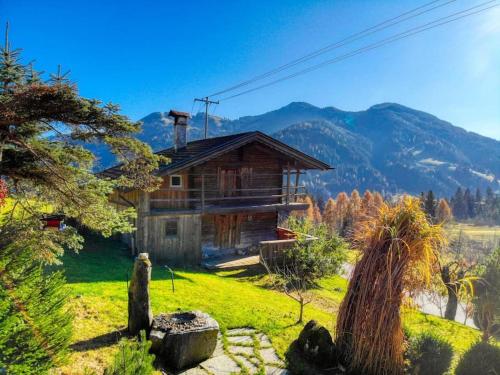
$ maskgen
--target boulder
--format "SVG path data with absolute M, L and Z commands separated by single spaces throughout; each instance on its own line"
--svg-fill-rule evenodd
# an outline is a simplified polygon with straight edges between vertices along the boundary
M 306 360 L 321 368 L 331 367 L 332 365 L 336 364 L 335 346 L 328 330 L 324 327 L 313 320 L 310 320 L 305 326 L 301 332 L 297 341 L 298 348 L 301 352 Z
M 152 343 L 151 351 L 164 361 L 167 366 L 173 369 L 178 370 L 197 364 L 209 358 L 213 353 L 217 344 L 217 338 L 219 331 L 219 326 L 217 322 L 207 314 L 199 311 L 190 311 L 190 312 L 167 314 L 161 314 L 155 317 L 152 324 L 150 334 L 150 339 Z

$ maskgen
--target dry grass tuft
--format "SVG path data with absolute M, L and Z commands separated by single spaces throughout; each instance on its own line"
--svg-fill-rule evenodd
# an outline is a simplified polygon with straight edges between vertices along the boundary
M 411 197 L 405 197 L 395 206 L 382 205 L 378 214 L 361 223 L 355 231 L 354 238 L 356 246 L 362 253 L 362 257 L 356 265 L 345 297 L 340 307 L 336 331 L 336 342 L 350 367 L 351 371 L 371 375 L 391 374 L 396 375 L 403 373 L 403 361 L 404 343 L 400 311 L 406 292 L 418 290 L 430 281 L 437 259 L 437 251 L 445 242 L 442 227 L 429 224 L 421 208 L 419 200 Z

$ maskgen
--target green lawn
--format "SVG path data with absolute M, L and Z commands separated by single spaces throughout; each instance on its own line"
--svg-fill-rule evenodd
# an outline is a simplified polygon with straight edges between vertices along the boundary
M 291 342 L 298 336 L 302 326 L 296 324 L 298 305 L 285 295 L 267 288 L 265 277 L 261 276 L 260 269 L 252 268 L 212 273 L 202 269 L 175 269 L 175 293 L 172 292 L 169 276 L 161 265 L 154 265 L 153 270 L 153 280 L 151 285 L 152 305 L 154 313 L 182 310 L 198 309 L 211 313 L 223 329 L 250 326 L 267 333 L 279 354 L 283 356 Z M 68 365 L 61 369 L 61 373 L 83 373 L 86 367 L 100 372 L 109 361 L 116 347 L 116 336 L 123 333 L 127 320 L 127 273 L 131 270 L 132 262 L 127 252 L 119 242 L 100 239 L 89 239 L 81 254 L 67 254 L 64 258 L 64 266 L 72 296 L 72 304 L 75 316 L 73 344 L 73 351 Z M 479 337 L 479 332 L 459 324 L 409 310 L 403 317 L 412 332 L 431 330 L 448 338 L 457 351 L 462 351 Z M 329 329 L 333 330 L 337 308 L 346 290 L 346 281 L 338 276 L 320 281 L 322 288 L 314 291 L 316 298 L 313 304 L 307 306 L 305 310 L 305 320 L 316 319 Z

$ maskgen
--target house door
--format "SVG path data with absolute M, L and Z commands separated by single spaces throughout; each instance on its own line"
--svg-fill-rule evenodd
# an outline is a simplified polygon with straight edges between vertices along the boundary
M 241 181 L 237 168 L 231 169 L 220 169 L 219 174 L 219 191 L 223 197 L 229 197 L 238 195 L 239 191 L 241 187 Z
M 215 238 L 214 242 L 215 246 L 222 248 L 233 248 L 237 246 L 240 242 L 241 229 L 241 225 L 242 215 L 232 214 L 234 215 L 215 215 Z

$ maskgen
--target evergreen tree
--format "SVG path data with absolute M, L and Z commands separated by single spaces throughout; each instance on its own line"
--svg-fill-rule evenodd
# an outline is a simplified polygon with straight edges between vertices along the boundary
M 458 219 L 466 219 L 467 217 L 467 213 L 466 204 L 464 199 L 464 195 L 462 190 L 461 187 L 458 187 L 456 192 L 451 201 L 452 205 L 452 209 L 453 215 L 454 216 Z
M 476 216 L 475 205 L 475 198 L 472 194 L 469 188 L 468 187 L 465 191 L 464 196 L 465 205 L 466 209 L 466 214 L 467 218 L 473 218 Z
M 39 247 L 43 237 L 31 227 L 36 223 L 15 223 L 2 226 L 0 268 L 1 272 L 0 281 L 0 368 L 6 369 L 8 374 L 43 374 L 55 366 L 62 364 L 66 358 L 67 349 L 71 336 L 71 324 L 72 316 L 67 308 L 68 291 L 62 272 L 47 272 L 42 262 L 33 258 L 33 252 L 47 250 Z
M 483 200 L 481 192 L 479 188 L 476 189 L 475 198 L 475 203 L 474 201 L 476 215 L 479 216 L 483 215 L 482 214 L 482 206 Z
M 112 104 L 104 105 L 97 100 L 84 98 L 79 95 L 77 89 L 60 70 L 46 81 L 31 67 L 20 63 L 20 50 L 12 50 L 7 36 L 5 45 L 0 48 L 0 175 L 14 207 L 0 215 L 0 368 L 5 368 L 7 373 L 42 374 L 63 360 L 70 335 L 70 315 L 65 311 L 66 292 L 62 275 L 45 266 L 50 263 L 57 263 L 64 250 L 78 250 L 84 240 L 72 226 L 60 231 L 44 230 L 40 220 L 46 213 L 47 207 L 82 225 L 105 235 L 133 229 L 130 220 L 134 214 L 133 209 L 120 211 L 107 201 L 112 189 L 129 188 L 152 190 L 158 186 L 160 180 L 151 173 L 166 159 L 154 155 L 150 147 L 133 137 L 140 129 L 140 123 L 133 123 L 118 113 L 119 108 Z M 89 142 L 105 143 L 117 157 L 125 174 L 117 180 L 100 179 L 92 173 L 94 155 L 80 145 Z M 49 131 L 55 137 L 46 137 Z
M 424 205 L 424 210 L 428 216 L 433 220 L 436 216 L 436 200 L 434 196 L 433 190 L 429 190 L 425 198 Z

